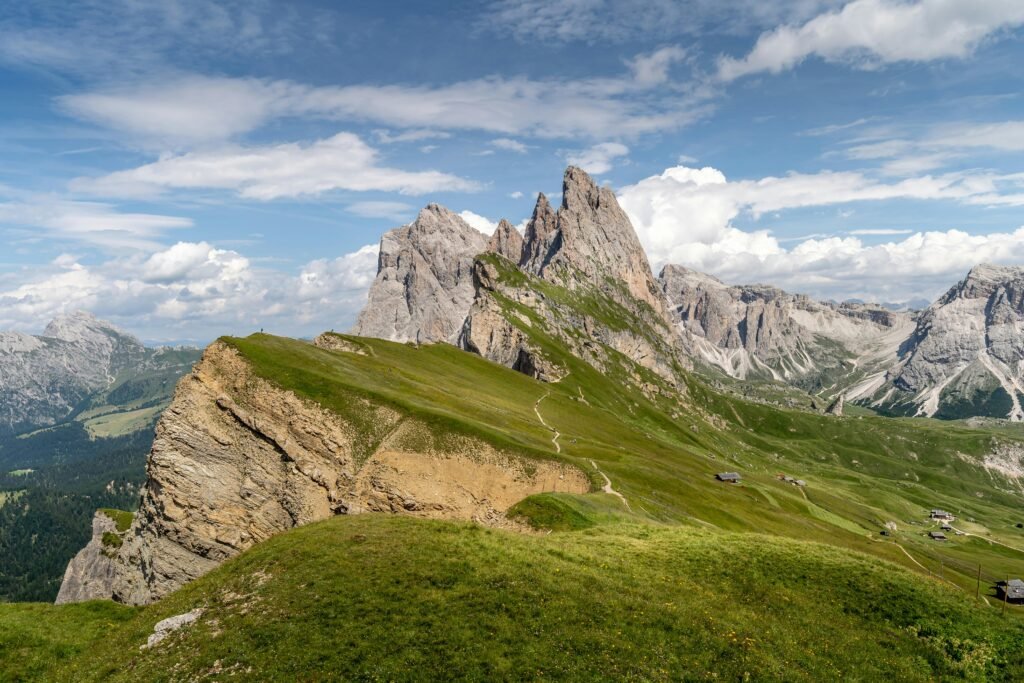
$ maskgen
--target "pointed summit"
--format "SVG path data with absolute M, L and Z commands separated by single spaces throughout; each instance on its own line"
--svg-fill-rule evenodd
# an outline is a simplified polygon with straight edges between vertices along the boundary
M 378 273 L 369 293 L 369 299 L 356 324 L 354 334 L 397 341 L 433 342 L 454 340 L 473 298 L 472 266 L 474 258 L 487 248 L 486 238 L 455 213 L 437 204 L 428 204 L 412 224 L 389 231 L 381 239 L 378 261 Z
M 546 262 L 557 232 L 557 215 L 543 193 L 539 193 L 532 216 L 526 227 L 520 266 L 526 271 L 539 274 Z
M 514 263 L 518 263 L 522 254 L 524 241 L 522 235 L 506 219 L 501 219 L 488 244 L 488 251 L 496 253 L 510 260 Z
M 628 217 L 619 205 L 612 190 L 606 187 L 599 187 L 588 174 L 578 167 L 570 166 L 564 173 L 562 205 L 557 213 L 556 234 L 550 241 L 550 250 L 540 270 L 543 277 L 560 266 L 571 268 L 585 275 L 594 284 L 604 286 L 608 278 L 623 282 L 633 297 L 648 304 L 664 319 L 668 317 L 660 289 L 655 280 L 644 250 Z

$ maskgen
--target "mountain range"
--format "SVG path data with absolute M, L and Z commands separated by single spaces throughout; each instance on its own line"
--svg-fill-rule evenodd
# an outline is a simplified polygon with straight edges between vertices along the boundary
M 198 350 L 185 348 L 146 348 L 139 339 L 86 312 L 78 311 L 57 317 L 48 324 L 41 335 L 31 335 L 19 332 L 0 332 L 0 437 L 55 425 L 72 417 L 86 414 L 85 419 L 122 412 L 122 408 L 145 410 L 166 402 L 176 381 L 198 356 Z
M 817 397 L 822 408 L 842 399 L 884 414 L 952 418 L 982 416 L 1021 420 L 1021 374 L 1024 308 L 1020 298 L 1024 269 L 981 264 L 924 311 L 898 311 L 876 304 L 822 302 L 764 285 L 728 286 L 712 276 L 669 263 L 655 279 L 639 241 L 609 188 L 598 188 L 581 170 L 569 168 L 564 179 L 563 203 L 556 213 L 542 193 L 522 236 L 504 219 L 489 241 L 455 214 L 434 204 L 426 208 L 412 224 L 389 232 L 381 240 L 380 269 L 354 333 L 396 341 L 448 342 L 537 375 L 531 352 L 513 339 L 515 332 L 495 333 L 503 318 L 488 316 L 486 267 L 472 276 L 473 258 L 486 250 L 500 256 L 523 271 L 572 290 L 574 281 L 590 281 L 612 295 L 624 285 L 628 298 L 649 305 L 645 319 L 653 335 L 619 334 L 618 347 L 638 346 L 632 355 L 664 369 L 667 357 L 653 351 L 654 346 L 675 347 L 674 362 L 745 381 L 786 383 Z M 662 329 L 661 321 L 671 322 L 672 330 Z
M 987 605 L 999 578 L 1024 570 L 1020 513 L 1024 484 L 1024 441 L 1015 423 L 893 419 L 861 406 L 842 408 L 849 391 L 881 376 L 885 381 L 856 401 L 892 401 L 911 376 L 951 388 L 980 354 L 1009 353 L 1013 272 L 983 267 L 923 313 L 896 312 L 870 305 L 821 303 L 766 287 L 734 287 L 672 265 L 656 276 L 613 192 L 570 167 L 558 209 L 541 195 L 522 235 L 505 221 L 489 239 L 441 206 L 429 204 L 411 224 L 383 235 L 378 276 L 353 335 L 324 333 L 311 342 L 261 334 L 218 339 L 179 383 L 157 426 L 137 511 L 99 510 L 91 539 L 67 566 L 58 602 L 43 613 L 71 627 L 40 632 L 31 606 L 0 606 L 0 627 L 34 638 L 23 659 L 53 679 L 197 678 L 225 670 L 263 678 L 303 678 L 325 670 L 350 679 L 483 678 L 672 679 L 703 671 L 738 680 L 862 678 L 925 680 L 975 676 L 1014 681 L 1024 670 L 1020 630 Z M 833 400 L 826 410 L 795 409 L 736 396 L 735 384 Z M 944 542 L 930 511 L 939 507 L 958 517 Z M 951 355 L 941 339 L 982 341 Z M 920 370 L 940 357 L 944 374 Z M 953 310 L 971 310 L 971 328 Z

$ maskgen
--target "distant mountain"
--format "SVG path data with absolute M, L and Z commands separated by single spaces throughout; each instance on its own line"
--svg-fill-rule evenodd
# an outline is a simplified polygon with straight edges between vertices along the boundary
M 16 433 L 56 424 L 84 410 L 106 404 L 106 396 L 120 387 L 124 403 L 135 403 L 140 407 L 161 392 L 167 400 L 178 376 L 184 373 L 199 355 L 197 350 L 149 349 L 135 337 L 85 312 L 75 312 L 55 318 L 38 337 L 16 331 L 0 333 L 0 435 Z M 144 378 L 148 378 L 147 385 L 156 382 L 160 387 L 137 385 Z M 115 403 L 120 399 L 114 394 Z
M 919 315 L 914 331 L 898 348 L 898 361 L 885 372 L 876 374 L 847 392 L 847 397 L 891 413 L 955 418 L 981 415 L 1008 418 L 1019 422 L 1024 416 L 1024 268 L 982 264 L 972 269 L 965 278 Z
M 685 335 L 694 356 L 738 379 L 770 379 L 788 382 L 816 393 L 820 389 L 861 376 L 869 368 L 887 367 L 896 360 L 896 349 L 914 327 L 911 315 L 868 304 L 817 302 L 804 295 L 792 294 L 770 286 L 729 286 L 711 276 L 674 265 L 662 269 L 659 279 L 674 320 Z

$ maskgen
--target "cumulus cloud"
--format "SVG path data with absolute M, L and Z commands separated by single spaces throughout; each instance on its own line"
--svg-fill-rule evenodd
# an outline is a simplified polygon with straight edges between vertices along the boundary
M 0 329 L 39 330 L 51 317 L 68 310 L 85 309 L 118 322 L 130 330 L 151 338 L 192 338 L 203 342 L 225 333 L 246 333 L 262 328 L 296 336 L 331 329 L 349 329 L 365 300 L 366 292 L 376 274 L 378 247 L 372 244 L 334 259 L 319 259 L 305 264 L 297 274 L 255 266 L 252 260 L 235 251 L 219 249 L 207 243 L 182 242 L 149 254 L 118 258 L 95 265 L 84 265 L 75 259 L 63 258 L 44 269 L 33 273 L 16 286 L 0 287 Z
M 439 171 L 407 171 L 378 165 L 378 152 L 352 133 L 340 133 L 334 136 L 305 145 L 292 143 L 260 147 L 229 147 L 211 151 L 194 152 L 164 157 L 150 164 L 96 178 L 78 178 L 72 184 L 72 189 L 104 196 L 148 196 L 172 189 L 216 189 L 236 191 L 242 197 L 262 200 L 317 195 L 334 190 L 367 191 L 371 190 L 390 191 L 413 195 L 442 191 L 472 191 L 479 188 L 474 182 Z
M 472 227 L 489 237 L 493 234 L 497 227 L 497 221 L 493 221 L 485 217 L 468 210 L 462 210 L 459 214 L 462 219 Z
M 733 224 L 741 214 L 899 198 L 946 199 L 969 203 L 986 203 L 998 178 L 955 175 L 913 178 L 897 182 L 880 182 L 855 173 L 792 174 L 781 178 L 729 181 L 718 169 L 676 167 L 621 189 L 619 196 L 656 268 L 667 263 L 677 263 L 710 273 L 734 283 L 766 282 L 823 297 L 853 297 L 889 301 L 905 301 L 923 296 L 932 298 L 979 261 L 1018 262 L 1024 257 L 1024 230 L 975 236 L 959 230 L 913 232 L 901 241 L 868 245 L 858 237 L 905 234 L 899 230 L 858 230 L 845 237 L 811 237 L 790 248 L 766 230 L 743 231 Z
M 920 0 L 913 2 L 898 0 L 854 0 L 838 10 L 824 13 L 799 26 L 784 25 L 761 35 L 752 50 L 742 59 L 724 57 L 719 60 L 718 77 L 727 81 L 758 72 L 778 73 L 794 67 L 809 57 L 816 56 L 828 61 L 872 65 L 894 62 L 923 62 L 947 58 L 963 58 L 969 56 L 982 41 L 1002 30 L 1024 25 L 1024 5 L 1017 0 L 976 0 L 972 2 L 953 0 Z
M 598 144 L 586 149 L 568 153 L 565 158 L 569 164 L 578 166 L 589 173 L 597 175 L 606 173 L 612 169 L 615 160 L 628 155 L 629 149 L 626 145 L 615 142 L 607 142 Z
M 544 137 L 621 137 L 677 128 L 701 116 L 707 94 L 695 88 L 687 92 L 677 86 L 675 97 L 665 98 L 657 89 L 667 77 L 667 66 L 676 60 L 674 48 L 666 48 L 649 55 L 637 55 L 627 73 L 612 78 L 542 79 L 494 76 L 442 85 L 359 85 L 314 87 L 289 81 L 192 75 L 155 83 L 82 92 L 57 98 L 63 110 L 77 117 L 162 146 L 207 143 L 247 133 L 277 119 L 290 117 L 369 122 L 402 130 L 397 133 L 382 129 L 375 135 L 382 144 L 443 137 L 451 130 L 479 130 L 508 138 L 517 134 Z

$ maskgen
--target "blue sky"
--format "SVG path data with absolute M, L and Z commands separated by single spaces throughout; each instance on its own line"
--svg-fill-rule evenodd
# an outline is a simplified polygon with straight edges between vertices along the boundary
M 46 2 L 0 3 L 0 328 L 38 331 L 56 312 L 89 309 L 153 341 L 208 339 L 262 328 L 296 336 L 350 326 L 375 272 L 375 246 L 381 232 L 411 220 L 428 201 L 445 204 L 485 231 L 502 216 L 517 224 L 530 214 L 536 192 L 558 195 L 563 167 L 576 162 L 617 191 L 656 267 L 672 261 L 710 272 L 729 282 L 766 282 L 825 298 L 912 302 L 934 298 L 979 261 L 1024 263 L 1024 44 L 1024 5 L 1017 0 L 806 0 L 794 1 L 521 0 L 439 3 L 369 2 L 211 2 L 204 0 Z

